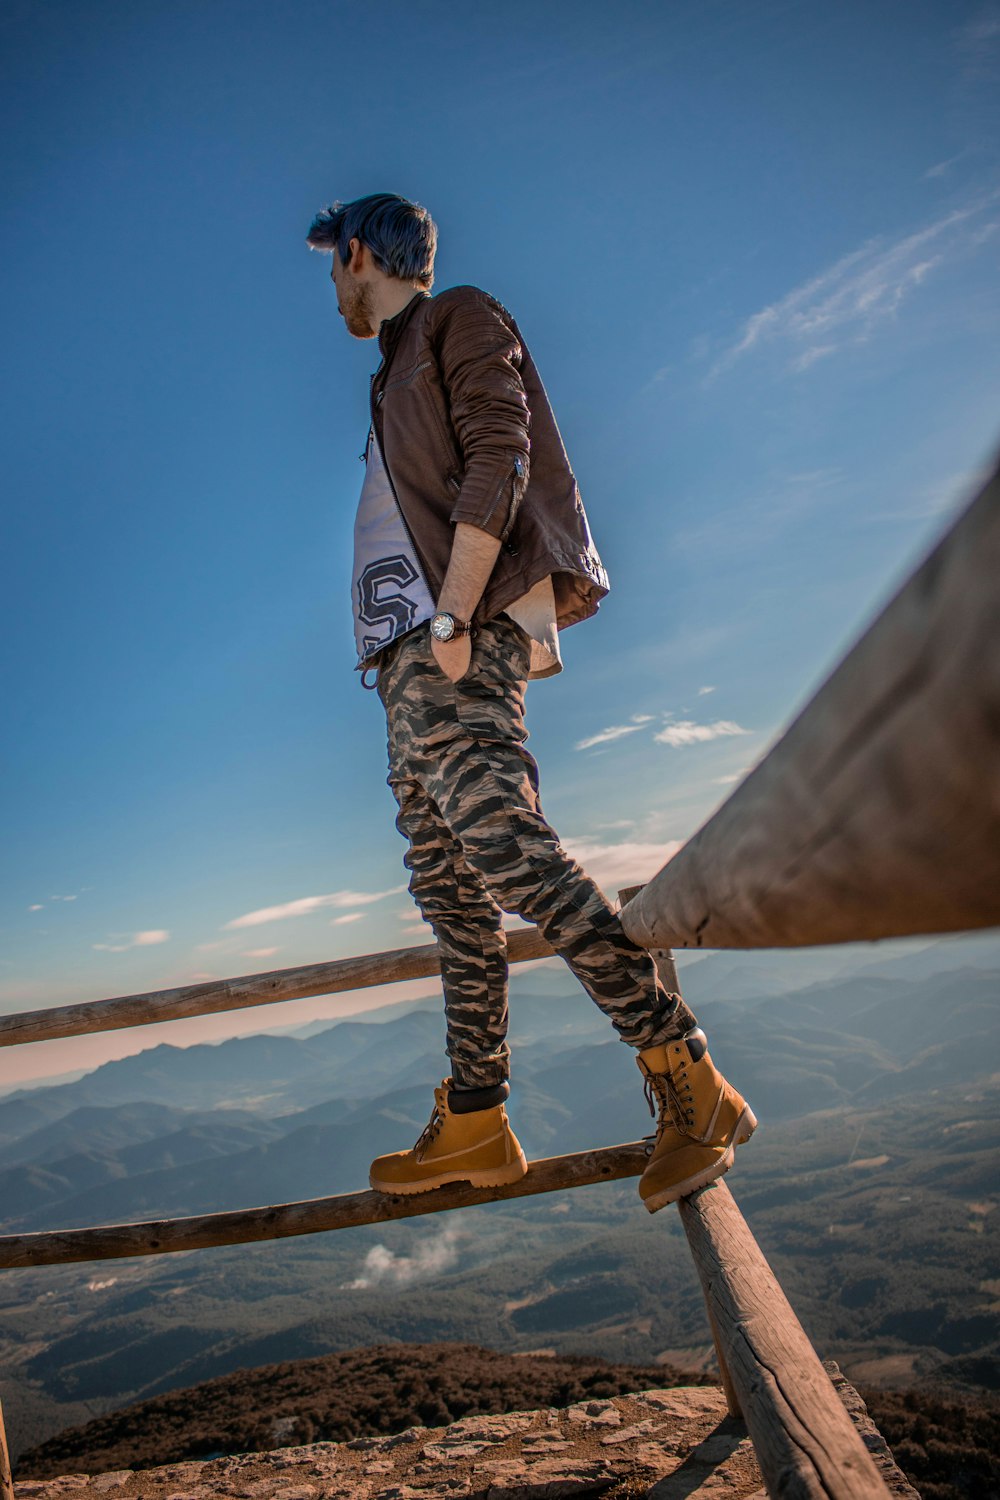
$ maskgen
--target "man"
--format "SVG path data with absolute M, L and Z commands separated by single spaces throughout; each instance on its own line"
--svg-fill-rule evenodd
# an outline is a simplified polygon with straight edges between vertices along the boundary
M 502 911 L 515 912 L 537 927 L 638 1056 L 651 1112 L 659 1108 L 656 1142 L 640 1183 L 641 1198 L 652 1212 L 722 1174 L 757 1123 L 746 1103 L 712 1066 L 704 1036 L 681 997 L 662 988 L 650 955 L 630 941 L 599 888 L 564 851 L 541 813 L 536 765 L 524 748 L 525 681 L 561 671 L 559 631 L 592 615 L 609 587 L 546 394 L 515 321 L 494 298 L 471 286 L 431 296 L 437 230 L 427 210 L 396 195 L 378 194 L 321 211 L 309 230 L 308 245 L 331 254 L 338 308 L 354 338 L 378 338 L 383 361 L 372 378 L 365 476 L 355 529 L 353 600 L 361 682 L 373 673 L 387 715 L 391 788 L 400 807 L 396 825 L 409 842 L 410 892 L 436 936 L 440 952 L 451 1075 L 436 1091 L 431 1121 L 413 1148 L 378 1158 L 371 1166 L 371 1186 L 386 1193 L 419 1193 L 456 1180 L 491 1187 L 514 1182 L 526 1172 L 525 1157 L 508 1121 L 507 970 Z

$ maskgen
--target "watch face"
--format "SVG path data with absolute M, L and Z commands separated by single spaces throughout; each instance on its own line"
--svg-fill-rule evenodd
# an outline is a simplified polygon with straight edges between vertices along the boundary
M 446 613 L 440 613 L 433 616 L 430 626 L 431 633 L 438 641 L 447 641 L 451 639 L 455 630 L 453 617 Z

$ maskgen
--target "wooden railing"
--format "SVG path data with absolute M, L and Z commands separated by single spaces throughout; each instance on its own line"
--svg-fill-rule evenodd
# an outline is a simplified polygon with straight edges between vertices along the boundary
M 679 988 L 670 947 L 771 948 L 1000 925 L 1000 489 L 996 475 L 816 695 L 774 749 L 680 853 L 645 888 L 623 893 L 623 923 L 633 939 L 652 950 L 667 988 Z M 889 1492 L 724 1183 L 718 1182 L 682 1201 L 679 1212 L 702 1283 L 730 1411 L 745 1418 L 770 1496 L 863 1500 Z M 162 1253 L 323 1232 L 636 1176 L 646 1163 L 646 1147 L 638 1142 L 532 1162 L 523 1181 L 486 1192 L 455 1184 L 415 1198 L 364 1192 L 203 1216 L 0 1237 L 0 1267 L 24 1267 Z M 0 1018 L 0 1046 L 142 1025 L 429 976 L 440 970 L 435 944 Z M 531 929 L 509 933 L 509 959 L 513 964 L 552 954 L 540 934 Z M 0 1500 L 14 1499 L 0 1418 Z

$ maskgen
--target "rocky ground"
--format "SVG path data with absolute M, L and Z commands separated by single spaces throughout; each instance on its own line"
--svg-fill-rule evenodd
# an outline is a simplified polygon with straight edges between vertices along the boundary
M 761 1476 L 745 1427 L 727 1415 L 724 1394 L 715 1387 L 687 1387 L 591 1401 L 563 1408 L 467 1418 L 443 1428 L 413 1428 L 393 1436 L 361 1438 L 346 1444 L 323 1443 L 142 1470 L 16 1482 L 16 1500 L 55 1500 L 110 1496 L 117 1500 L 378 1500 L 545 1500 L 601 1494 L 611 1500 L 706 1500 L 710 1497 L 765 1499 Z M 837 1388 L 895 1496 L 917 1497 L 899 1472 L 856 1392 L 833 1367 Z

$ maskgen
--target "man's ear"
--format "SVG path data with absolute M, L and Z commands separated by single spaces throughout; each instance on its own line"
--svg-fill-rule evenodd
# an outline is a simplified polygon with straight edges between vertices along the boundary
M 357 237 L 353 237 L 349 244 L 349 253 L 348 268 L 355 276 L 364 268 L 366 256 L 366 247 Z

